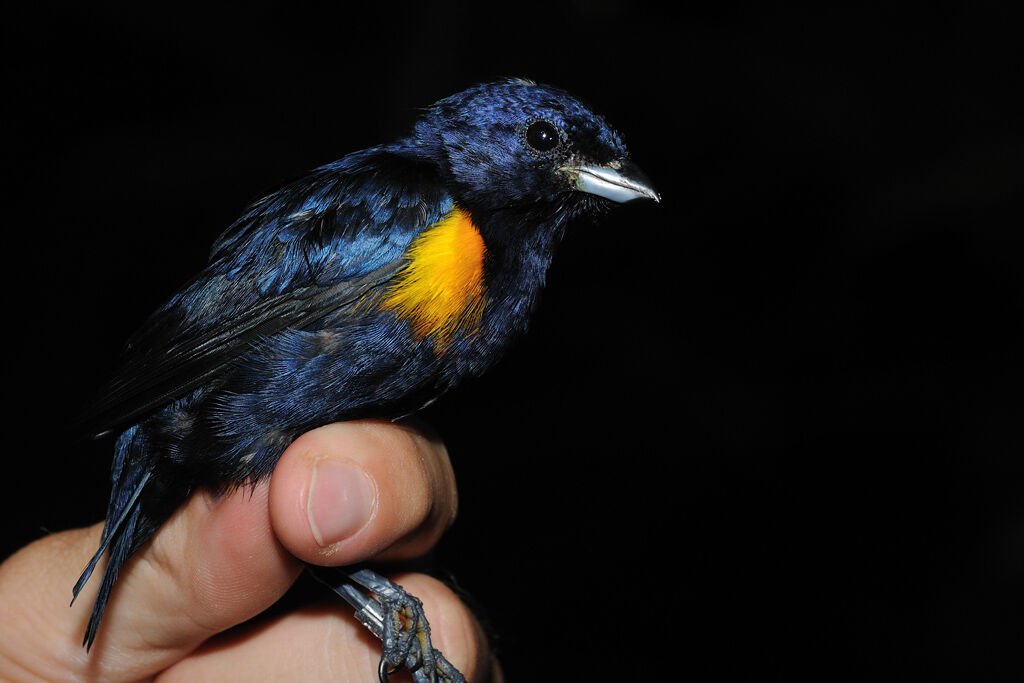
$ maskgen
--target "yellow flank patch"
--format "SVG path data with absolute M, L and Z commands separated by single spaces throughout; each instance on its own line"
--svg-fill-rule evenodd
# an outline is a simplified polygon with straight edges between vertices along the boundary
M 485 246 L 482 237 L 466 211 L 455 208 L 439 222 L 425 230 L 411 245 L 405 255 L 407 264 L 384 293 L 380 306 L 411 322 L 417 338 L 434 337 L 439 349 L 443 348 L 456 332 L 470 333 L 478 327 L 485 302 L 483 269 Z

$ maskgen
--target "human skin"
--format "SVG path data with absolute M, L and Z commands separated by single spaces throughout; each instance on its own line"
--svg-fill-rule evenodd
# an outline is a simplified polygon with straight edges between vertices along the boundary
M 88 653 L 80 644 L 98 581 L 90 582 L 70 609 L 70 589 L 98 545 L 102 524 L 48 535 L 18 551 L 0 566 L 0 677 L 4 681 L 138 681 L 269 680 L 338 681 L 375 679 L 381 645 L 337 598 L 322 603 L 232 629 L 262 612 L 285 593 L 302 571 L 302 562 L 334 566 L 415 558 L 431 548 L 455 517 L 457 500 L 454 476 L 443 443 L 410 426 L 373 420 L 327 425 L 301 436 L 284 452 L 271 478 L 218 497 L 203 491 L 197 492 L 123 568 L 93 648 Z M 458 598 L 441 583 L 424 575 L 402 574 L 392 578 L 424 602 L 435 646 L 472 681 L 498 675 L 478 624 Z

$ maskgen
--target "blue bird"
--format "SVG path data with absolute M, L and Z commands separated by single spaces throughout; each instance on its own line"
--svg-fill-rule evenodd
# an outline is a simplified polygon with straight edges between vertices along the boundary
M 522 334 L 566 225 L 579 215 L 598 215 L 614 203 L 659 196 L 630 160 L 620 135 L 568 92 L 518 78 L 472 87 L 427 107 L 406 138 L 347 155 L 255 202 L 214 243 L 207 266 L 149 318 L 127 343 L 120 365 L 85 418 L 92 436 L 118 433 L 112 466 L 112 490 L 99 549 L 73 590 L 76 597 L 104 553 L 110 553 L 84 639 L 91 646 L 120 568 L 197 488 L 223 492 L 270 475 L 284 449 L 303 432 L 331 422 L 366 417 L 396 418 L 418 410 L 467 377 L 481 374 Z M 384 643 L 390 667 L 402 665 L 407 655 Z

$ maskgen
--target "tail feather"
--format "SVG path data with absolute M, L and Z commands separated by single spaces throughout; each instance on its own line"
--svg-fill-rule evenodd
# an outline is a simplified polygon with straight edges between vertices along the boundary
M 117 535 L 129 517 L 133 517 L 131 523 L 133 532 L 138 513 L 138 499 L 146 483 L 149 479 L 150 473 L 146 472 L 141 479 L 119 517 L 113 523 L 109 523 L 104 526 L 99 547 L 73 588 L 73 597 L 70 604 L 73 605 L 83 587 L 91 576 L 99 560 L 107 550 L 113 537 Z M 125 535 L 131 536 L 126 527 L 121 537 Z
M 148 542 L 189 496 L 193 489 L 190 473 L 174 469 L 161 455 L 178 447 L 176 432 L 159 422 L 152 424 L 144 422 L 126 429 L 117 439 L 111 471 L 112 487 L 105 523 L 98 548 L 73 588 L 73 596 L 77 597 L 94 572 L 105 553 L 108 557 L 84 635 L 83 644 L 88 650 L 94 642 L 114 585 L 122 568 L 132 555 Z
M 97 596 L 94 602 L 82 643 L 89 651 L 96 637 L 111 591 L 116 580 L 120 569 L 139 545 L 140 539 L 136 538 L 138 524 L 141 514 L 141 509 L 136 499 L 125 518 L 122 527 L 115 533 L 110 549 L 108 562 L 103 574 Z M 144 482 L 137 487 L 140 492 Z
M 108 507 L 106 520 L 98 548 L 73 588 L 72 605 L 93 573 L 101 557 L 106 553 L 108 559 L 92 609 L 83 642 L 87 649 L 92 646 L 112 589 L 121 568 L 131 555 L 152 536 L 158 524 L 152 524 L 148 513 L 143 510 L 143 491 L 157 480 L 151 478 L 151 469 L 145 466 L 146 439 L 137 437 L 137 426 L 125 431 L 117 441 L 112 468 L 113 486 Z M 147 509 L 153 507 L 150 498 L 159 494 L 151 491 L 145 497 Z

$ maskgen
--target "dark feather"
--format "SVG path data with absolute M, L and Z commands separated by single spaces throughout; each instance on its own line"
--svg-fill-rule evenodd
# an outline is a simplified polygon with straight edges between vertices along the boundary
M 306 329 L 323 317 L 347 307 L 394 275 L 402 265 L 400 254 L 423 229 L 444 214 L 450 204 L 435 170 L 391 152 L 376 148 L 326 166 L 255 203 L 213 246 L 210 265 L 164 307 L 156 312 L 128 342 L 120 365 L 80 419 L 81 429 L 96 439 L 133 423 L 219 376 L 256 344 L 286 329 Z M 270 294 L 267 280 L 276 280 Z
M 83 416 L 83 423 L 91 436 L 99 438 L 118 428 L 132 424 L 155 410 L 187 394 L 221 374 L 255 345 L 286 328 L 304 329 L 325 316 L 350 306 L 372 289 L 387 281 L 399 268 L 401 262 L 395 261 L 352 281 L 346 281 L 324 288 L 309 286 L 263 300 L 237 317 L 220 318 L 217 323 L 170 341 L 165 348 L 136 347 L 141 352 L 130 355 L 104 388 L 99 397 Z

